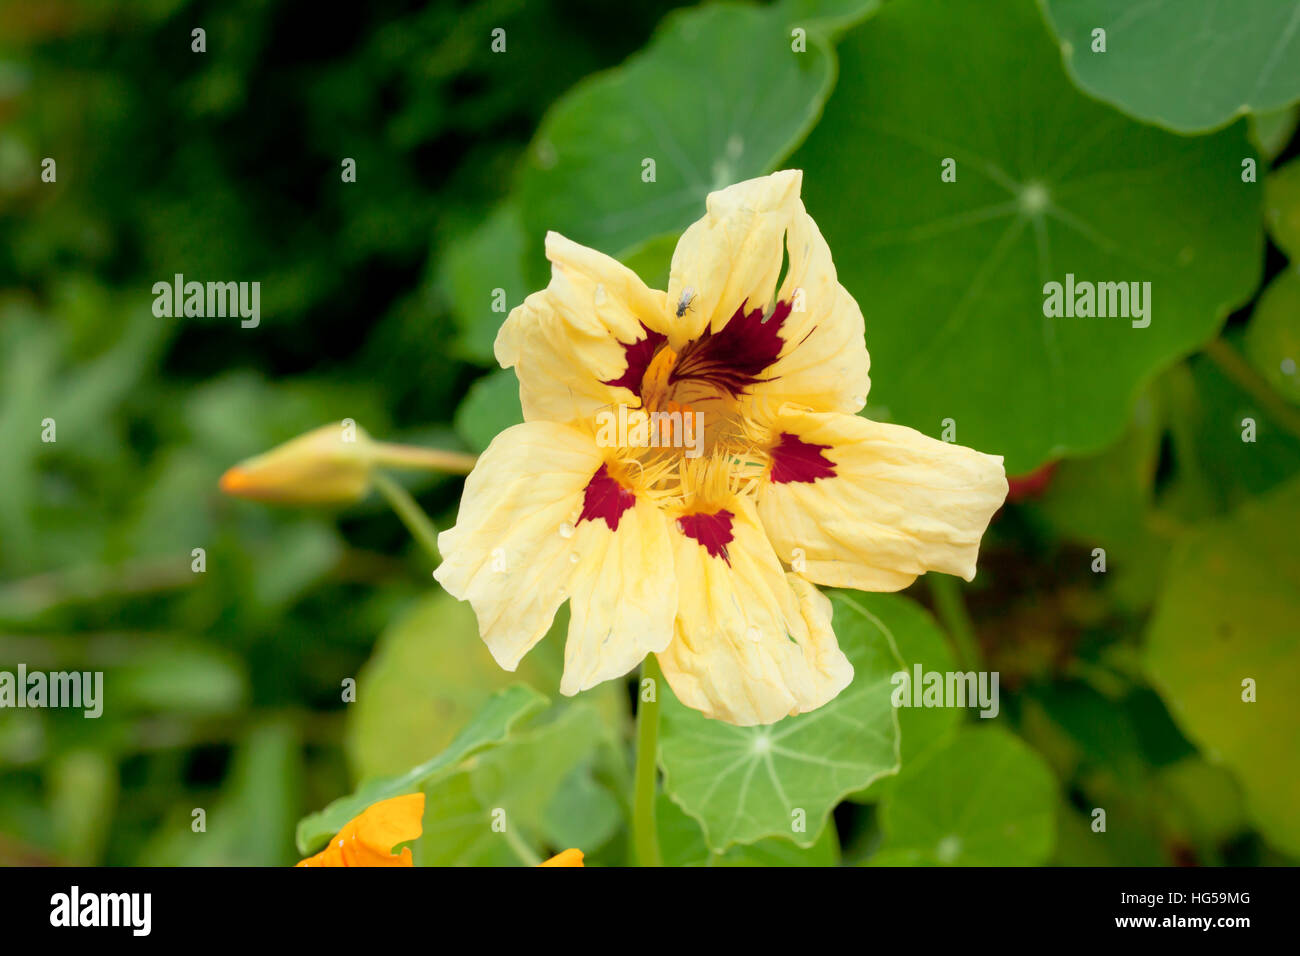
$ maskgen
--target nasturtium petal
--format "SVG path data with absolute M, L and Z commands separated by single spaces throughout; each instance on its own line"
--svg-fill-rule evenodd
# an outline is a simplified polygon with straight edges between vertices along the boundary
M 1179 544 L 1147 633 L 1146 670 L 1181 728 L 1211 761 L 1230 768 L 1242 784 L 1252 818 L 1270 843 L 1289 853 L 1300 854 L 1300 822 L 1294 810 L 1300 803 L 1300 755 L 1295 732 L 1300 723 L 1300 642 L 1296 642 L 1296 622 L 1300 617 L 1300 566 L 1295 555 L 1295 529 L 1300 523 L 1300 479 L 1293 479 L 1265 496 L 1249 501 L 1231 515 L 1206 526 Z
M 1300 99 L 1300 6 L 1290 0 L 1140 0 L 1040 0 L 1046 16 L 1060 39 L 1064 62 L 1080 88 L 1138 118 L 1183 133 L 1203 132 L 1218 127 L 1245 113 L 1274 110 Z
M 1056 784 L 1044 760 L 1015 735 L 994 726 L 965 726 L 947 738 L 947 742 L 908 764 L 889 788 L 880 806 L 880 819 L 885 838 L 880 851 L 867 861 L 872 865 L 917 865 L 1028 866 L 1045 864 L 1054 846 Z
M 834 77 L 834 58 L 824 38 L 810 34 L 805 52 L 795 52 L 782 11 L 718 3 L 672 14 L 661 25 L 647 48 L 616 68 L 588 78 L 566 94 L 544 118 L 521 168 L 516 188 L 528 236 L 540 236 L 549 229 L 610 254 L 619 254 L 663 234 L 677 233 L 698 217 L 708 192 L 769 172 L 796 146 L 816 120 Z M 649 162 L 653 161 L 654 181 L 647 181 Z
M 1169 363 L 1211 339 L 1229 311 L 1254 291 L 1261 261 L 1261 184 L 1242 181 L 1242 161 L 1254 157 L 1243 122 L 1212 136 L 1187 139 L 1130 120 L 1072 88 L 1032 0 L 969 3 L 913 0 L 888 5 L 839 44 L 840 76 L 821 123 L 787 165 L 804 169 L 804 202 L 815 212 L 842 281 L 863 306 L 874 381 L 868 417 L 889 417 L 938 438 L 950 418 L 957 442 L 1004 457 L 1008 474 L 1024 474 L 1051 458 L 1097 450 L 1119 436 L 1141 384 Z M 1151 282 L 1150 325 L 1134 328 L 1141 318 L 1048 318 L 1044 313 L 1046 282 L 1066 283 L 1067 273 L 1087 282 Z M 945 159 L 955 161 L 955 182 L 942 181 Z
M 664 682 L 659 683 L 663 710 L 660 752 L 665 791 L 703 830 L 707 844 L 715 852 L 768 837 L 782 837 L 804 847 L 814 844 L 833 807 L 844 797 L 897 770 L 899 758 L 899 723 L 891 701 L 891 676 L 903 666 L 886 628 L 874 615 L 837 597 L 833 602 L 833 624 L 840 646 L 854 668 L 853 682 L 834 699 L 809 713 L 786 718 L 773 725 L 742 727 L 707 718 L 677 701 Z

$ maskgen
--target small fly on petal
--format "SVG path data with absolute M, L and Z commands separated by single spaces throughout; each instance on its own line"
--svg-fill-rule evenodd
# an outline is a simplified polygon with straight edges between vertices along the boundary
M 677 305 L 675 314 L 677 318 L 683 317 L 685 313 L 693 307 L 692 303 L 695 297 L 695 292 L 693 288 L 688 287 L 683 289 Z

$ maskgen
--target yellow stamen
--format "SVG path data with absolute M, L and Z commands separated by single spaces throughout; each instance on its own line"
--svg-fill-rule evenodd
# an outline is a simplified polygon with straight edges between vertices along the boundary
M 677 353 L 665 346 L 655 355 L 643 376 L 641 393 L 643 407 L 649 411 L 661 410 L 663 404 L 667 397 L 669 389 L 669 378 L 677 359 Z

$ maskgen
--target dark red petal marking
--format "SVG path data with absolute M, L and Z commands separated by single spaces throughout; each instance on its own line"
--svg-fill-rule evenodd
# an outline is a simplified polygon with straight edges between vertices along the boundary
M 583 509 L 578 521 L 603 519 L 611 531 L 616 531 L 623 513 L 635 505 L 635 495 L 608 474 L 607 466 L 603 463 L 589 482 L 584 491 Z
M 627 366 L 623 374 L 617 378 L 603 382 L 605 385 L 626 387 L 639 395 L 644 375 L 657 351 L 666 340 L 666 336 L 650 329 L 641 323 L 646 334 L 644 338 L 632 343 L 619 343 L 624 349 Z
M 762 373 L 778 359 L 784 342 L 779 333 L 792 308 L 791 302 L 777 302 L 771 316 L 765 319 L 761 307 L 745 313 L 743 304 L 720 331 L 715 333 L 709 328 L 697 339 L 685 346 L 669 376 L 669 384 L 687 380 L 703 380 L 729 392 L 735 398 L 747 388 L 763 380 Z
M 821 453 L 830 449 L 831 445 L 821 445 L 804 442 L 794 434 L 783 432 L 776 446 L 771 449 L 772 465 L 769 479 L 775 483 L 805 482 L 810 484 L 820 478 L 834 477 L 836 473 L 834 463 Z
M 695 540 L 704 547 L 713 558 L 721 557 L 729 566 L 730 562 L 726 545 L 733 540 L 732 524 L 734 517 L 733 513 L 724 509 L 714 513 L 694 513 L 680 517 L 677 522 L 678 527 L 686 536 Z

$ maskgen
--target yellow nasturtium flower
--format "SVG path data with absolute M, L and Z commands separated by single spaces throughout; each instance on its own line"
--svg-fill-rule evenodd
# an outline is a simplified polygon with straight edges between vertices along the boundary
M 413 863 L 411 850 L 404 847 L 400 854 L 392 854 L 393 846 L 419 838 L 421 834 L 425 800 L 424 793 L 415 793 L 385 800 L 372 805 L 350 821 L 332 838 L 328 846 L 319 853 L 298 863 L 297 867 L 412 867 Z M 569 849 L 538 865 L 554 867 L 583 867 L 583 853 L 576 849 Z
M 495 341 L 497 359 L 517 372 L 525 421 L 498 434 L 467 479 L 457 523 L 438 538 L 444 561 L 434 575 L 450 593 L 473 604 L 482 636 L 498 663 L 509 671 L 545 635 L 564 600 L 571 606 L 561 692 L 570 695 L 625 674 L 653 652 L 678 699 L 709 716 L 742 726 L 768 723 L 824 705 L 850 682 L 853 670 L 832 633 L 830 601 L 814 584 L 890 592 L 930 569 L 973 578 L 980 538 L 1008 490 L 1001 458 L 861 417 L 870 384 L 862 312 L 837 279 L 828 246 L 800 200 L 801 172 L 783 171 L 711 193 L 705 216 L 685 231 L 673 255 L 667 292 L 652 290 L 616 260 L 552 233 L 546 237 L 551 283 L 511 312 Z

